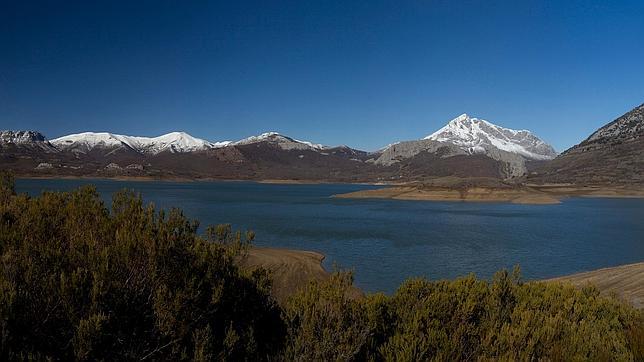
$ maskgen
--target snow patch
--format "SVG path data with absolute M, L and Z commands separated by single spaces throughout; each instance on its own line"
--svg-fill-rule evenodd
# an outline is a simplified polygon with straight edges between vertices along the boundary
M 246 138 L 232 143 L 232 145 L 246 145 L 265 142 L 276 144 L 283 149 L 306 149 L 321 150 L 329 148 L 323 145 L 291 138 L 283 135 L 277 132 L 266 132 L 259 135 Z
M 157 137 L 144 137 L 120 135 L 104 132 L 85 132 L 65 136 L 52 140 L 51 144 L 60 149 L 72 149 L 78 152 L 87 152 L 95 148 L 128 148 L 141 153 L 152 154 L 156 154 L 167 151 L 175 153 L 192 152 L 224 147 L 230 144 L 229 141 L 213 143 L 205 140 L 196 138 L 184 132 L 173 132 Z

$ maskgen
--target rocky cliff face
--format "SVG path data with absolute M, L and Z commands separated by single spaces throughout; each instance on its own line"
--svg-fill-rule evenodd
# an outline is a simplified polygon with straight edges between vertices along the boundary
M 45 137 L 41 133 L 33 131 L 0 131 L 0 144 L 27 144 L 39 142 L 45 142 Z
M 31 150 L 36 151 L 51 152 L 55 152 L 57 151 L 46 139 L 41 133 L 34 131 L 0 131 L 0 148 L 7 150 L 12 149 L 27 151 Z
M 639 141 L 644 135 L 644 103 L 598 130 L 580 144 L 566 151 L 566 153 L 585 152 L 596 149 L 609 148 L 621 144 Z
M 411 158 L 423 152 L 434 153 L 441 157 L 447 157 L 468 154 L 452 143 L 422 139 L 424 140 L 407 141 L 396 143 L 386 148 L 374 162 L 377 165 L 390 166 L 401 161 Z

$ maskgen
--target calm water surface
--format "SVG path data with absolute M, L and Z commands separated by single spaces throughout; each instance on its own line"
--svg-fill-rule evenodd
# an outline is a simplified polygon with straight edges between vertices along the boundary
M 229 223 L 236 228 L 256 231 L 256 245 L 312 250 L 326 254 L 325 267 L 330 270 L 334 265 L 354 269 L 357 285 L 365 290 L 392 292 L 405 279 L 412 276 L 424 276 L 432 279 L 451 278 L 472 273 L 488 279 L 496 270 L 520 264 L 525 278 L 545 278 L 644 260 L 644 200 L 630 199 L 569 199 L 558 205 L 517 205 L 513 204 L 332 199 L 330 195 L 374 187 L 358 185 L 277 185 L 240 182 L 138 182 L 95 180 L 17 180 L 17 191 L 37 195 L 43 190 L 69 190 L 88 183 L 95 184 L 105 199 L 109 200 L 113 192 L 126 188 L 140 192 L 145 200 L 163 208 L 181 207 L 189 217 L 200 220 L 201 225 Z

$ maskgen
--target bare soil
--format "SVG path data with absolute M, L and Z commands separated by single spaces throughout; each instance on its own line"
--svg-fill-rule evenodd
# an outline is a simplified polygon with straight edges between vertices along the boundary
M 582 287 L 588 285 L 594 285 L 599 289 L 602 294 L 607 295 L 614 293 L 619 298 L 629 303 L 639 309 L 644 309 L 644 262 L 602 269 L 565 276 L 547 280 L 545 282 L 555 282 L 570 283 L 578 287 Z

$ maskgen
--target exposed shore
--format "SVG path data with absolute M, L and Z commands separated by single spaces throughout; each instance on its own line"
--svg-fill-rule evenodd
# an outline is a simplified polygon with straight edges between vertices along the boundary
M 644 198 L 644 189 L 609 186 L 544 185 L 503 185 L 502 187 L 485 185 L 479 186 L 475 184 L 471 186 L 436 186 L 432 185 L 396 186 L 372 190 L 365 190 L 332 196 L 338 198 L 352 198 L 356 199 L 375 198 L 403 200 L 438 201 L 496 202 L 539 205 L 558 204 L 563 199 L 570 197 L 615 198 Z
M 525 186 L 558 197 L 580 197 L 603 198 L 644 198 L 644 186 L 633 186 L 597 185 L 576 185 L 560 184 L 538 185 L 528 184 Z
M 326 271 L 322 265 L 325 256 L 319 252 L 276 248 L 253 247 L 248 251 L 248 255 L 242 260 L 242 266 L 249 269 L 260 267 L 265 268 L 271 272 L 271 277 L 273 284 L 272 293 L 276 300 L 281 303 L 285 302 L 287 298 L 301 288 L 305 287 L 311 281 L 321 281 L 330 277 L 330 273 Z M 362 292 L 355 288 L 354 293 L 356 297 L 362 295 Z
M 403 200 L 436 201 L 459 201 L 482 202 L 506 202 L 524 204 L 556 204 L 560 203 L 560 198 L 544 193 L 527 191 L 518 189 L 496 189 L 481 187 L 474 187 L 463 190 L 444 188 L 422 188 L 404 186 L 400 187 L 391 187 L 374 190 L 366 190 L 336 195 L 333 197 L 340 198 L 377 198 Z
M 323 280 L 327 278 L 329 274 L 322 266 L 324 255 L 320 253 L 308 251 L 272 248 L 252 247 L 248 252 L 247 256 L 242 263 L 243 267 L 252 269 L 260 266 L 270 271 L 273 284 L 273 296 L 280 302 L 284 302 L 288 296 L 293 294 L 300 288 L 304 286 L 313 280 Z
M 609 295 L 614 293 L 621 299 L 629 303 L 639 309 L 644 309 L 644 262 L 638 263 L 606 268 L 545 280 L 547 282 L 557 282 L 570 283 L 578 287 L 582 287 L 591 284 L 597 287 L 603 295 Z

